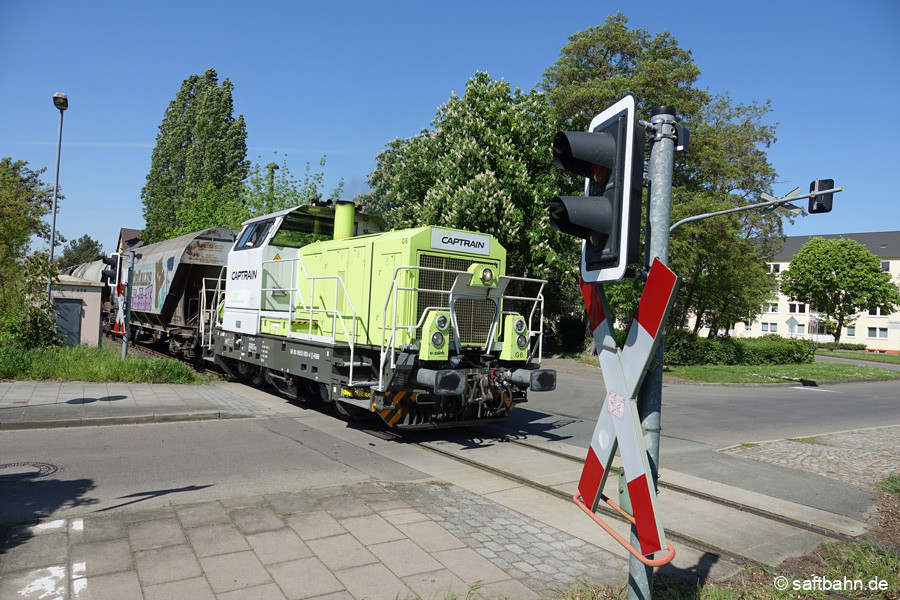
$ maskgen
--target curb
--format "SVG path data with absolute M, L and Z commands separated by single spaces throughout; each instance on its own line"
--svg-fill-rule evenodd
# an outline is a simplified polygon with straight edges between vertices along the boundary
M 0 431 L 97 426 L 158 423 L 251 418 L 257 418 L 254 414 L 215 410 L 213 411 L 199 411 L 187 413 L 166 413 L 138 415 L 129 415 L 102 417 L 92 417 L 76 419 L 64 419 L 40 421 L 0 422 Z

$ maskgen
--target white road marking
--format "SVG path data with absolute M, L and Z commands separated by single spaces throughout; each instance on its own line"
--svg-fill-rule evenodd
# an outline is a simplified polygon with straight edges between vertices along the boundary
M 45 569 L 50 572 L 48 576 L 37 578 L 17 593 L 24 598 L 36 598 L 40 600 L 50 600 L 52 595 L 52 600 L 61 600 L 65 593 L 65 587 L 66 568 L 62 566 L 52 566 Z
M 792 389 L 795 389 L 811 391 L 816 391 L 828 393 L 840 393 L 840 392 L 833 390 L 824 389 L 816 387 L 810 386 L 792 386 Z

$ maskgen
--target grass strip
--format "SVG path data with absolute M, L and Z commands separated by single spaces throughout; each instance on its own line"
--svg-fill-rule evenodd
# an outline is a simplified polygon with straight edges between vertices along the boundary
M 879 379 L 893 379 L 900 378 L 900 372 L 875 367 L 827 362 L 819 362 L 810 364 L 743 366 L 703 365 L 687 366 L 666 366 L 664 371 L 665 375 L 688 380 L 707 383 L 806 383 Z
M 815 354 L 825 357 L 833 357 L 884 363 L 895 364 L 900 364 L 900 355 L 892 354 L 882 354 L 866 352 L 840 351 L 834 351 L 819 349 Z
M 171 359 L 152 358 L 129 356 L 123 361 L 118 350 L 105 347 L 100 348 L 83 346 L 56 348 L 43 348 L 26 350 L 13 346 L 0 346 L 0 379 L 78 381 L 191 384 L 202 384 L 207 382 L 206 378 L 194 372 L 184 363 Z

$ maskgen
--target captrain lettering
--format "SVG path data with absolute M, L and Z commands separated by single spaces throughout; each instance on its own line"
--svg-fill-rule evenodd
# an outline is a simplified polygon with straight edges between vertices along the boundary
M 465 247 L 476 248 L 481 249 L 485 247 L 485 241 L 478 241 L 470 240 L 462 238 L 456 238 L 447 236 L 441 237 L 441 243 L 451 245 L 461 245 Z
M 254 270 L 236 270 L 232 272 L 231 279 L 234 280 L 249 280 L 257 278 L 257 270 L 253 269 Z

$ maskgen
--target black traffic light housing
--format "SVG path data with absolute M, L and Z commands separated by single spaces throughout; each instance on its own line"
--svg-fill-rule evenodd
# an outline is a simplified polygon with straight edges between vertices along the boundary
M 824 191 L 834 189 L 834 179 L 817 179 L 810 183 L 809 192 L 814 195 L 809 198 L 808 212 L 811 214 L 820 213 L 826 213 L 832 210 L 833 193 L 819 194 L 820 190 Z
M 103 270 L 102 273 L 107 279 L 107 284 L 112 287 L 115 287 L 119 282 L 119 275 L 121 258 L 118 253 L 113 253 L 109 256 L 101 259 L 109 267 Z
M 585 282 L 611 282 L 623 278 L 628 263 L 638 261 L 640 248 L 639 244 L 644 156 L 644 134 L 636 126 L 634 97 L 629 95 L 594 117 L 587 132 L 557 132 L 553 144 L 554 163 L 558 168 L 586 177 L 585 196 L 556 196 L 550 202 L 550 221 L 554 229 L 583 239 L 581 274 Z

